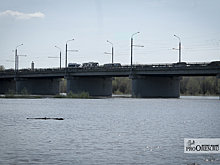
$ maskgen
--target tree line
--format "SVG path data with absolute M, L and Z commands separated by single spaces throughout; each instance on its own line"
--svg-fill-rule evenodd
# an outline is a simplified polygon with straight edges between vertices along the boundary
M 183 77 L 183 78 L 180 82 L 180 92 L 181 94 L 192 95 L 218 95 L 219 93 L 219 86 L 220 82 L 216 77 L 212 76 L 208 77 Z

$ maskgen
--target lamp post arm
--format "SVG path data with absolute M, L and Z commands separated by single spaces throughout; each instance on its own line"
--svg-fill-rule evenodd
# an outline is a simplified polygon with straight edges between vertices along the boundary
M 24 45 L 22 44 L 18 45 L 16 48 L 17 50 L 17 47 Z
M 70 39 L 72 40 L 68 40 L 66 43 L 66 45 L 69 41 L 73 41 L 75 39 Z
M 134 35 L 139 33 L 141 32 L 137 32 L 131 35 L 133 36 L 131 37 L 132 39 Z

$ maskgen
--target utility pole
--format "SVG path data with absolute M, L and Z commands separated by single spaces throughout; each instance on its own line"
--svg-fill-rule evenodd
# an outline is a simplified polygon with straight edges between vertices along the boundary
M 136 33 L 137 34 L 141 32 L 137 32 L 133 34 L 132 33 L 131 40 L 131 75 L 132 73 L 132 66 L 133 68 L 132 64 L 133 66 L 132 62 L 133 64 L 132 60 L 133 56 L 132 58 L 133 54 L 133 46 L 137 46 L 142 47 L 144 46 L 134 45 L 133 44 L 133 37 Z
M 61 50 L 60 52 L 60 70 L 61 68 Z
M 61 49 L 59 48 L 60 47 L 54 46 L 60 50 L 60 70 L 61 68 Z
M 61 68 L 61 50 L 60 52 L 60 70 Z
M 114 52 L 113 48 L 114 49 L 112 45 L 112 64 L 113 62 L 113 53 L 114 55 L 113 51 Z
M 180 37 L 179 37 L 175 35 L 173 35 L 179 39 L 179 64 L 181 61 L 181 41 Z
M 181 40 L 179 43 L 179 64 L 181 61 Z
M 17 73 L 18 67 L 18 60 L 17 49 L 18 47 L 24 45 L 22 44 L 21 44 L 17 46 L 15 50 L 15 78 Z
M 114 52 L 113 43 L 111 43 L 111 42 L 107 40 L 107 42 L 109 42 L 112 46 L 112 64 L 113 62 L 113 56 Z
M 16 76 L 17 63 L 17 48 L 15 51 L 15 74 Z
M 68 40 L 66 43 L 66 53 L 65 66 L 65 75 L 67 75 L 67 44 Z
M 132 60 L 133 48 L 133 36 L 132 34 L 131 41 L 131 75 L 132 73 L 132 66 L 133 68 L 132 63 L 133 63 Z
M 72 40 L 68 40 L 66 43 L 66 53 L 65 66 L 65 75 L 67 75 L 67 44 L 69 41 L 73 41 L 75 39 L 70 39 Z

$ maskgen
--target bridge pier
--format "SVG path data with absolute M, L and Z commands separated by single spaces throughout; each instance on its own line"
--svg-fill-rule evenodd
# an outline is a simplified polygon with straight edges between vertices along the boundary
M 40 78 L 42 79 L 36 78 L 17 78 L 16 83 L 16 91 L 17 93 L 21 93 L 21 92 L 25 87 L 30 94 L 43 95 L 52 95 L 59 94 L 59 84 L 60 80 L 58 79 L 50 79 Z
M 112 78 L 110 77 L 78 77 L 68 76 L 67 79 L 67 92 L 68 94 L 71 90 L 74 93 L 79 93 L 85 91 L 83 92 L 88 92 L 90 96 L 111 96 L 112 94 Z
M 176 98 L 180 97 L 180 77 L 161 77 L 145 76 L 137 75 L 133 75 L 129 77 L 132 79 L 132 96 L 135 97 L 139 96 L 145 98 Z
M 0 93 L 3 94 L 4 94 L 9 91 L 9 89 L 16 91 L 16 81 L 13 79 L 4 79 L 0 81 Z

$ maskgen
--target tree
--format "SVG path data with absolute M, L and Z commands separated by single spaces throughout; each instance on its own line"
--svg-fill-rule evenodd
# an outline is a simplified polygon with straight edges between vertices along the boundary
M 207 93 L 208 83 L 206 78 L 204 77 L 203 77 L 200 84 L 200 90 L 201 94 L 206 94 Z
M 0 65 L 0 71 L 4 71 L 5 69 L 6 68 L 2 65 Z
M 187 89 L 187 94 L 194 95 L 199 93 L 199 83 L 197 79 L 192 79 L 194 78 L 190 77 L 186 87 Z
M 187 87 L 186 87 L 189 80 L 189 77 L 183 77 L 181 81 L 180 82 L 180 93 L 182 94 L 186 94 L 187 90 Z
M 130 79 L 127 77 L 115 77 L 113 81 L 112 82 L 112 93 L 116 93 L 117 91 L 117 93 L 130 94 L 131 92 L 131 79 Z
M 60 93 L 66 93 L 67 85 L 67 80 L 66 79 L 62 79 L 60 82 Z
M 210 77 L 183 77 L 183 78 L 180 82 L 180 93 L 183 94 L 198 95 L 196 94 L 209 95 L 209 94 L 218 95 L 219 93 L 219 83 L 217 78 L 213 76 L 208 76 Z

